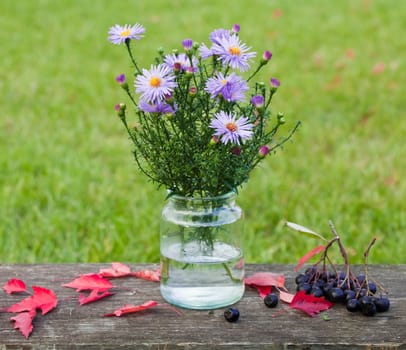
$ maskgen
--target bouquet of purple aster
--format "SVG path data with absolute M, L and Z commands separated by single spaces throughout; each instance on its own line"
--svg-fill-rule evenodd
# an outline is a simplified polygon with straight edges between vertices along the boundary
M 268 155 L 288 141 L 300 125 L 299 121 L 285 137 L 277 137 L 278 130 L 285 123 L 284 114 L 272 115 L 270 109 L 272 99 L 280 84 L 276 78 L 271 78 L 268 84 L 252 81 L 254 77 L 271 59 L 273 53 L 265 51 L 251 74 L 247 74 L 256 55 L 240 40 L 240 25 L 234 25 L 231 30 L 217 29 L 210 34 L 210 45 L 196 43 L 189 39 L 182 40 L 182 48 L 166 53 L 163 49 L 159 49 L 153 65 L 148 69 L 140 69 L 133 53 L 133 43 L 144 36 L 145 28 L 139 24 L 122 26 L 116 25 L 110 28 L 108 38 L 112 43 L 125 45 L 133 67 L 134 82 L 128 83 L 125 74 L 119 75 L 116 80 L 126 92 L 135 109 L 136 120 L 133 124 L 128 122 L 126 104 L 121 103 L 116 106 L 116 110 L 134 145 L 134 155 L 138 168 L 155 183 L 181 196 L 218 196 L 238 189 L 249 177 L 250 172 Z

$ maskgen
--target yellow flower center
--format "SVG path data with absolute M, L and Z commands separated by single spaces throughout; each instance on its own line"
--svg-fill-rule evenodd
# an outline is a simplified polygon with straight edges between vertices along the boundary
M 234 122 L 229 122 L 224 126 L 231 132 L 236 132 L 237 130 L 237 124 Z
M 129 36 L 131 32 L 130 29 L 125 29 L 127 30 L 124 30 L 120 33 L 121 37 L 127 37 Z
M 241 53 L 241 49 L 238 47 L 230 47 L 229 50 L 228 50 L 231 55 L 239 56 Z
M 161 79 L 158 77 L 152 77 L 150 80 L 150 84 L 152 87 L 156 87 L 155 88 L 160 86 L 161 84 Z
M 221 80 L 222 85 L 226 85 L 227 81 L 228 80 L 225 79 Z

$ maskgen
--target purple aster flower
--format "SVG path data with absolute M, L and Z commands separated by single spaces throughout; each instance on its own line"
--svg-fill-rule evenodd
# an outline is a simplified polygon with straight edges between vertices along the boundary
M 256 95 L 251 98 L 251 104 L 256 108 L 262 108 L 264 105 L 264 97 L 261 95 Z
M 253 134 L 253 124 L 249 122 L 249 119 L 245 117 L 241 117 L 237 120 L 235 115 L 222 111 L 214 114 L 214 118 L 211 122 L 209 126 L 215 130 L 214 136 L 219 137 L 222 143 L 226 144 L 230 142 L 238 145 L 245 140 L 251 138 Z
M 192 56 L 192 64 L 188 56 L 184 53 L 179 53 L 181 54 L 174 54 L 166 55 L 164 59 L 164 64 L 170 68 L 176 71 L 190 71 L 194 72 L 197 71 L 198 62 L 196 58 Z
M 114 44 L 120 44 L 125 43 L 126 40 L 140 40 L 145 32 L 145 28 L 140 24 L 136 24 L 132 26 L 127 24 L 123 26 L 119 25 L 116 25 L 110 28 L 109 33 L 108 40 Z
M 175 113 L 176 109 L 176 104 L 174 107 L 169 104 L 165 102 L 160 101 L 155 103 L 150 103 L 146 101 L 142 100 L 140 100 L 139 105 L 139 107 L 142 111 L 150 113 L 167 114 L 171 114 Z
M 182 41 L 182 43 L 184 50 L 188 51 L 192 49 L 193 44 L 193 40 L 191 39 L 186 39 Z
M 168 95 L 172 94 L 173 89 L 177 86 L 174 75 L 169 67 L 163 64 L 156 66 L 152 65 L 150 70 L 143 69 L 142 74 L 137 76 L 134 84 L 136 89 L 136 92 L 141 94 L 141 99 L 148 102 L 155 103 L 164 99 Z
M 199 53 L 202 59 L 206 59 L 214 55 L 211 49 L 207 47 L 203 42 L 199 47 Z
M 218 55 L 224 66 L 229 66 L 234 69 L 238 69 L 241 71 L 245 71 L 250 68 L 249 61 L 257 54 L 254 52 L 247 52 L 249 49 L 245 44 L 241 43 L 237 35 L 231 35 L 228 37 L 222 37 L 218 38 L 218 42 L 213 45 L 212 50 L 213 54 Z
M 228 102 L 239 101 L 245 100 L 245 93 L 249 88 L 247 82 L 242 78 L 234 73 L 233 73 L 228 76 L 224 76 L 220 71 L 216 76 L 207 80 L 205 90 L 206 92 L 210 93 L 211 97 L 214 98 L 220 95 Z
M 280 82 L 279 80 L 275 78 L 271 78 L 270 81 L 271 86 L 275 88 L 278 88 L 280 86 Z
M 229 30 L 223 29 L 217 29 L 210 33 L 210 39 L 212 43 L 217 44 L 218 44 L 221 39 L 227 39 L 229 38 L 231 34 Z

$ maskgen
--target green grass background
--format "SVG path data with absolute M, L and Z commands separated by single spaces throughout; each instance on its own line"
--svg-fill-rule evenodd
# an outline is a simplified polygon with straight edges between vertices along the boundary
M 149 67 L 159 46 L 168 50 L 179 47 L 184 37 L 205 42 L 212 29 L 241 24 L 241 38 L 260 54 L 267 48 L 275 54 L 260 78 L 266 81 L 273 75 L 283 82 L 274 100 L 273 112 L 284 111 L 290 127 L 298 119 L 304 124 L 292 143 L 265 161 L 253 174 L 240 193 L 238 202 L 245 212 L 245 254 L 248 262 L 293 263 L 318 243 L 285 227 L 286 220 L 301 224 L 325 235 L 330 236 L 328 220 L 332 220 L 340 233 L 352 262 L 362 262 L 362 254 L 372 237 L 379 239 L 369 255 L 372 263 L 406 263 L 406 210 L 405 113 L 406 1 L 384 0 L 231 1 L 225 0 L 153 1 L 65 0 L 1 0 L 0 5 L 0 40 L 1 44 L 0 77 L 0 262 L 17 263 L 52 262 L 91 262 L 106 261 L 143 262 L 159 260 L 159 217 L 165 195 L 138 172 L 131 154 L 131 145 L 114 111 L 114 104 L 126 100 L 123 92 L 115 83 L 114 76 L 131 71 L 124 47 L 114 46 L 107 41 L 107 31 L 113 24 L 142 23 L 147 29 L 147 37 L 138 43 L 137 57 L 140 65 Z

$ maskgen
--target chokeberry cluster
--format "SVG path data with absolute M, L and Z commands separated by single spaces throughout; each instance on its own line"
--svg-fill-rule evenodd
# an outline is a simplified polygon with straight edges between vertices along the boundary
M 340 238 L 331 221 L 330 226 L 334 235 L 334 239 L 328 240 L 314 232 L 306 228 L 296 224 L 291 224 L 291 227 L 299 231 L 322 239 L 327 243 L 323 248 L 321 257 L 318 262 L 311 267 L 307 268 L 304 273 L 298 274 L 295 279 L 297 291 L 303 291 L 307 294 L 311 294 L 316 297 L 323 297 L 332 302 L 345 304 L 348 311 L 353 312 L 360 311 L 367 316 L 372 316 L 379 312 L 384 312 L 388 310 L 390 306 L 390 302 L 384 289 L 378 282 L 370 278 L 368 270 L 368 258 L 369 252 L 376 239 L 374 238 L 370 243 L 364 253 L 365 265 L 365 274 L 354 274 L 351 270 L 348 256 Z M 328 251 L 335 243 L 338 244 L 341 255 L 344 260 L 344 267 L 343 271 L 339 271 L 331 261 L 328 255 Z
M 347 272 L 339 271 L 329 271 L 326 269 L 321 269 L 316 265 L 309 268 L 303 273 L 298 274 L 295 279 L 297 292 L 301 290 L 316 297 L 324 297 L 328 300 L 334 303 L 340 303 L 345 304 L 348 311 L 353 312 L 360 311 L 367 316 L 372 316 L 379 312 L 384 312 L 388 310 L 390 305 L 389 299 L 379 291 L 375 282 L 369 281 L 364 274 L 354 275 L 351 271 Z

